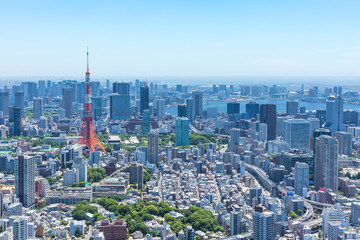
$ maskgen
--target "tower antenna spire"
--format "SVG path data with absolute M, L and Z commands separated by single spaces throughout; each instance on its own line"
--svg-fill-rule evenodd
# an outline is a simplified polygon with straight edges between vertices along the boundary
M 88 45 L 87 48 L 87 72 L 89 72 L 89 56 Z

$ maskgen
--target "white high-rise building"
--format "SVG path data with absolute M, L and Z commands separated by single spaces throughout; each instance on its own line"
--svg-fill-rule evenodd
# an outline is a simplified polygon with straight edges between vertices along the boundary
M 259 126 L 259 140 L 263 142 L 265 142 L 267 139 L 267 124 L 265 123 L 260 123 Z
M 35 207 L 35 161 L 34 157 L 30 157 L 21 155 L 15 160 L 15 192 L 20 201 L 24 207 L 32 209 L 36 208 Z
M 326 135 L 322 135 L 316 139 L 315 154 L 315 169 L 314 167 L 315 175 L 315 189 L 318 190 L 322 187 L 326 188 L 331 189 L 335 192 L 339 191 L 338 190 L 338 143 L 335 137 L 333 137 Z
M 308 164 L 299 162 L 296 162 L 295 167 L 295 180 L 294 178 L 295 193 L 306 198 L 307 190 L 309 187 L 309 168 Z
M 101 158 L 101 155 L 100 151 L 94 151 L 90 152 L 90 161 L 89 163 L 92 167 L 95 163 L 97 166 L 98 167 L 99 167 Z
M 234 211 L 230 213 L 230 232 L 231 236 L 237 235 L 241 233 L 241 216 L 240 212 Z
M 13 240 L 24 240 L 28 239 L 28 228 L 27 224 L 28 222 L 26 217 L 22 216 L 18 217 L 10 217 L 10 225 L 13 229 Z
M 191 98 L 190 99 L 186 99 L 186 117 L 190 120 L 188 121 L 193 122 L 195 115 L 195 100 Z
M 158 164 L 159 156 L 159 134 L 156 132 L 150 132 L 148 135 L 148 149 L 147 153 L 148 161 L 149 163 L 157 165 Z
M 240 129 L 234 128 L 233 127 L 230 131 L 230 137 L 229 146 L 229 150 L 230 152 L 234 152 L 235 148 L 235 146 L 239 145 L 240 139 Z
M 66 186 L 71 186 L 75 183 L 79 184 L 79 174 L 78 169 L 74 168 L 75 169 L 67 170 L 63 173 L 63 185 Z
M 87 164 L 82 163 L 80 164 L 73 164 L 72 167 L 73 169 L 77 169 L 77 170 L 79 174 L 79 181 L 86 182 L 87 180 Z
M 196 91 L 192 92 L 192 97 L 194 100 L 194 107 L 195 117 L 204 115 L 203 114 L 203 92 L 199 91 Z
M 345 131 L 345 127 L 343 123 L 343 100 L 340 92 L 338 95 L 334 94 L 329 95 L 326 102 L 326 121 L 324 125 L 324 127 L 330 129 L 333 133 L 339 131 Z
M 166 101 L 165 99 L 159 99 L 155 101 L 155 106 L 154 106 L 156 110 L 156 115 L 158 119 L 163 119 L 165 117 L 165 113 Z
M 348 228 L 349 226 L 349 217 L 348 219 L 345 215 L 345 212 L 341 209 L 341 205 L 339 204 L 334 204 L 336 205 L 332 208 L 327 208 L 323 210 L 323 226 L 322 224 L 323 239 L 325 239 L 328 237 L 329 231 L 328 233 L 329 222 L 338 222 L 344 227 Z
M 307 120 L 310 124 L 310 136 L 313 136 L 314 134 L 314 130 L 320 128 L 320 120 L 317 118 L 308 118 Z
M 41 98 L 34 98 L 33 103 L 33 118 L 39 120 L 42 115 L 43 117 L 43 99 Z
M 295 148 L 300 150 L 309 151 L 310 147 L 310 123 L 307 121 L 303 119 L 289 119 L 285 121 L 284 120 L 285 126 L 285 140 L 290 146 L 290 148 Z
M 276 236 L 275 231 L 275 214 L 261 206 L 256 206 L 255 209 L 253 216 L 253 232 L 254 240 L 274 240 Z

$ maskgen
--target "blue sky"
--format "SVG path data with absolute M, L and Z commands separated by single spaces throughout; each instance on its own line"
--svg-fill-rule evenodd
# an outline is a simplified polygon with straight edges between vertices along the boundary
M 238 0 L 234 1 L 185 1 L 79 1 L 14 1 L 0 1 L 0 77 L 29 76 L 51 77 L 83 76 L 86 69 L 86 45 L 90 50 L 90 65 L 92 76 L 127 76 L 131 77 L 172 76 L 360 76 L 360 1 L 307 0 L 299 1 Z

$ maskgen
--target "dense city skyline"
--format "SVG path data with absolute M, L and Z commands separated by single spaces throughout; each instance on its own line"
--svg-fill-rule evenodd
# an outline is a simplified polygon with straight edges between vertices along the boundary
M 5 2 L 0 7 L 0 28 L 6 37 L 1 37 L 0 80 L 0 240 L 75 239 L 100 240 L 360 240 L 360 80 L 360 65 L 359 1 L 194 1 L 74 1 L 57 1 Z

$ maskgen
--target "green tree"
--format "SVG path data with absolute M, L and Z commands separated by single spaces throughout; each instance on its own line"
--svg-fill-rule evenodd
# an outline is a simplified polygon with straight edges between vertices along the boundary
M 152 173 L 150 169 L 144 169 L 143 174 L 143 183 L 146 184 L 150 179 L 151 181 L 152 175 Z
M 289 214 L 292 219 L 295 219 L 299 217 L 294 211 L 291 211 Z
M 147 227 L 144 223 L 143 221 L 136 221 L 135 224 L 135 228 L 137 231 L 141 231 L 144 235 L 147 234 Z
M 86 220 L 87 218 L 86 212 L 83 210 L 78 210 L 76 211 L 72 214 L 74 219 L 77 220 Z
M 153 205 L 150 205 L 146 207 L 147 210 L 150 214 L 158 216 L 159 215 L 159 211 L 157 207 Z
M 154 237 L 158 236 L 158 233 L 156 231 L 152 230 L 148 231 L 148 233 Z
M 151 215 L 152 214 L 146 213 L 142 215 L 142 219 L 145 221 L 149 221 L 154 219 L 155 218 Z
M 104 178 L 106 177 L 106 172 L 104 168 L 89 168 L 88 171 L 88 175 L 87 180 L 92 183 L 95 182 L 99 182 Z
M 180 231 L 185 228 L 185 225 L 179 220 L 174 221 L 176 222 L 172 222 L 174 223 L 170 225 L 171 230 L 177 234 Z
M 320 229 L 318 232 L 318 238 L 321 239 L 322 239 L 322 231 Z
M 176 221 L 174 220 L 176 219 L 168 214 L 165 214 L 164 217 L 165 221 L 169 223 L 172 222 Z
M 101 220 L 105 218 L 99 213 L 95 213 L 93 216 L 96 222 Z

